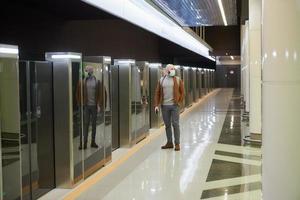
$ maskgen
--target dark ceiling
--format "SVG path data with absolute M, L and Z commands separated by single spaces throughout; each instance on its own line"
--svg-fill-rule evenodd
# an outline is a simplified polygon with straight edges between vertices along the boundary
M 1 20 L 7 20 L 11 21 L 16 20 L 38 20 L 36 21 L 45 20 L 78 20 L 101 19 L 116 19 L 116 17 L 98 9 L 85 3 L 80 0 L 5 0 L 1 2 L 1 7 L 6 9 L 1 9 L 0 16 Z
M 22 52 L 29 51 L 33 58 L 45 49 L 49 49 L 52 44 L 48 40 L 52 40 L 54 38 L 60 38 L 67 35 L 71 35 L 74 33 L 66 33 L 64 28 L 63 27 L 71 21 L 78 20 L 87 22 L 81 22 L 81 26 L 89 26 L 86 24 L 92 24 L 99 23 L 99 29 L 108 29 L 100 25 L 102 21 L 114 19 L 127 25 L 128 22 L 107 13 L 85 3 L 80 0 L 4 0 L 1 4 L 2 9 L 0 13 L 0 22 L 3 27 L 6 27 L 5 31 L 0 32 L 0 42 L 5 43 L 20 44 L 23 48 Z M 214 63 L 199 55 L 151 33 L 151 37 L 159 39 L 159 54 L 161 57 L 161 61 L 167 63 L 175 62 L 178 64 L 182 64 L 196 66 L 200 63 L 209 66 L 214 67 Z M 65 46 L 59 43 L 53 45 L 64 49 L 74 48 L 75 50 L 82 51 L 86 48 L 80 41 L 73 41 Z M 117 39 L 112 37 L 102 38 L 94 37 L 96 38 L 89 38 L 90 40 L 101 41 L 108 45 Z M 137 27 L 133 29 L 137 35 L 141 36 L 143 32 L 141 28 Z M 116 30 L 120 36 L 126 32 L 126 30 Z M 110 50 L 115 52 L 117 56 L 118 49 L 112 50 L 119 47 L 113 46 Z M 32 46 L 32 41 L 39 41 L 37 47 Z M 128 48 L 128 54 L 136 50 Z M 82 32 L 82 36 L 85 37 L 88 33 Z M 154 45 L 147 47 L 147 49 L 151 49 Z M 100 45 L 98 51 L 100 51 L 102 47 Z M 39 35 L 39 34 L 42 30 L 43 35 Z M 69 38 L 65 38 L 65 40 L 70 40 Z M 137 39 L 136 43 L 140 43 Z M 80 46 L 76 50 L 76 46 Z M 64 31 L 62 36 L 63 29 Z

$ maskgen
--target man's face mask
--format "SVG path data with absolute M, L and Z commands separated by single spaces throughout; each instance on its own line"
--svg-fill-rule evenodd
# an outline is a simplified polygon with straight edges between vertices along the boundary
M 173 77 L 174 75 L 175 77 L 175 72 L 176 74 L 175 69 L 171 69 L 169 72 L 169 76 Z

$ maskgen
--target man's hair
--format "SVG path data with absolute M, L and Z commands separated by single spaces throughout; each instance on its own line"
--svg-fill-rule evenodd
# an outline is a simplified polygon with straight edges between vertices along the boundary
M 167 72 L 168 71 L 172 68 L 174 68 L 176 67 L 172 64 L 167 64 L 166 67 Z
M 86 73 L 87 72 L 94 71 L 94 67 L 89 65 L 88 64 L 85 68 Z
M 164 71 L 164 75 L 167 75 L 171 68 L 175 68 L 176 67 L 172 64 L 167 64 L 165 70 Z

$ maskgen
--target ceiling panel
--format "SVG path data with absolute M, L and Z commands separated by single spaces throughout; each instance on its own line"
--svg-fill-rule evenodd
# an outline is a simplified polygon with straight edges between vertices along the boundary
M 182 26 L 211 26 L 224 25 L 221 13 L 218 2 L 218 0 L 151 0 L 159 7 Z M 237 25 L 237 13 L 236 0 L 221 0 L 223 5 L 226 18 L 228 25 Z

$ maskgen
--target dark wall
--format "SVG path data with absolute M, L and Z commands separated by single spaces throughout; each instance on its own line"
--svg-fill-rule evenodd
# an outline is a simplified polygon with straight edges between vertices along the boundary
M 230 55 L 240 55 L 240 26 L 213 26 L 211 27 L 206 27 L 205 31 L 206 33 L 206 42 L 214 49 L 213 54 L 217 56 L 223 56 L 227 53 Z
M 1 5 L 4 9 L 0 12 L 0 23 L 2 28 L 0 32 L 0 43 L 13 44 L 18 45 L 20 49 L 20 59 L 43 60 L 45 51 L 67 51 L 80 52 L 84 55 L 107 55 L 116 58 L 130 58 L 138 60 L 146 60 L 152 62 L 173 63 L 182 65 L 201 66 L 215 66 L 214 62 L 207 61 L 207 59 L 156 35 L 132 24 L 126 21 L 109 14 L 102 10 L 87 4 L 80 0 L 53 0 L 49 1 L 33 0 L 25 0 L 21 1 L 15 0 L 4 0 Z
M 174 64 L 200 67 L 215 68 L 215 63 L 195 53 L 165 39 L 155 35 L 145 30 L 123 20 L 119 19 L 105 19 L 101 20 L 56 20 L 42 21 L 36 20 L 7 22 L 3 24 L 4 29 L 0 32 L 0 43 L 14 44 L 19 46 L 20 50 L 20 59 L 43 60 L 45 51 L 81 52 L 84 55 L 107 55 L 113 58 L 130 58 L 138 60 L 145 60 L 151 62 L 174 63 Z
M 241 74 L 241 72 L 240 65 L 217 65 L 216 68 L 216 84 L 218 88 L 240 88 Z M 233 74 L 229 72 L 231 72 L 232 70 Z
M 17 23 L 11 25 L 7 25 L 5 29 L 0 32 L 0 42 L 19 45 L 20 49 L 20 55 L 21 59 L 43 59 L 45 51 L 66 51 L 81 52 L 85 55 L 109 55 L 116 58 L 134 58 L 138 60 L 148 59 L 150 61 L 159 59 L 159 38 L 156 36 L 133 25 L 122 20 L 80 20 L 78 21 L 51 21 L 47 22 Z

